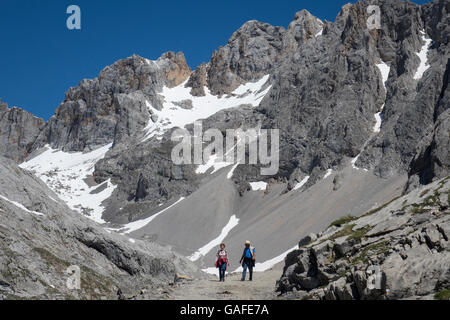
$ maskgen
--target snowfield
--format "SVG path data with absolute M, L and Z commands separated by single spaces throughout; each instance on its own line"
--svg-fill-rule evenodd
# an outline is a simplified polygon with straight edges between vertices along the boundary
M 192 261 L 196 261 L 202 257 L 202 256 L 206 256 L 212 249 L 217 248 L 228 235 L 231 230 L 238 225 L 239 221 L 239 220 L 234 214 L 230 219 L 226 226 L 223 228 L 221 234 L 216 238 L 211 241 L 201 248 L 196 251 L 196 252 L 187 258 L 191 260 Z
M 182 197 L 178 200 L 178 201 L 157 213 L 145 219 L 138 220 L 127 224 L 118 229 L 109 228 L 106 230 L 110 231 L 114 231 L 119 233 L 123 235 L 131 233 L 144 227 L 160 215 L 173 207 L 174 207 L 184 200 L 186 198 Z
M 113 144 L 109 144 L 93 151 L 86 153 L 81 152 L 71 153 L 53 149 L 49 146 L 45 146 L 45 151 L 28 161 L 21 164 L 19 167 L 32 171 L 45 183 L 72 209 L 84 214 L 89 218 L 98 223 L 106 222 L 101 218 L 104 210 L 102 202 L 111 196 L 116 187 L 108 180 L 97 186 L 91 178 L 95 168 L 95 164 L 104 157 Z
M 380 62 L 382 63 L 376 65 L 380 71 L 382 76 L 382 81 L 385 91 L 386 92 L 387 92 L 386 85 L 386 83 L 388 79 L 390 71 L 390 66 L 384 62 Z M 380 132 L 381 128 L 382 121 L 382 117 L 381 115 L 384 108 L 384 102 L 381 107 L 379 112 L 375 114 L 375 116 L 376 122 L 372 132 L 376 133 Z
M 250 82 L 240 86 L 228 96 L 219 97 L 211 94 L 207 87 L 204 88 L 206 95 L 202 97 L 197 97 L 190 95 L 191 88 L 184 87 L 188 80 L 182 84 L 173 88 L 164 87 L 161 94 L 165 100 L 162 110 L 157 110 L 147 100 L 147 106 L 151 114 L 157 115 L 156 123 L 149 119 L 149 123 L 145 129 L 146 133 L 143 142 L 155 136 L 161 135 L 169 129 L 178 127 L 183 128 L 187 125 L 193 123 L 197 120 L 207 118 L 222 110 L 233 108 L 246 104 L 256 107 L 270 90 L 270 86 L 263 90 L 262 89 L 267 82 L 270 76 L 266 75 L 256 82 Z M 188 108 L 184 108 L 179 104 L 186 102 L 192 105 Z

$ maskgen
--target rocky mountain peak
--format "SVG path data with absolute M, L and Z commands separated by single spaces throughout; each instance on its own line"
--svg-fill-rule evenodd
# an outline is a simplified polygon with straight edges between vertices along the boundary
M 120 60 L 102 70 L 97 78 L 81 81 L 79 85 L 68 90 L 65 101 L 56 109 L 55 116 L 51 118 L 37 140 L 36 147 L 40 147 L 48 143 L 56 148 L 61 148 L 68 151 L 80 151 L 91 150 L 96 147 L 121 140 L 142 130 L 150 117 L 146 104 L 146 100 L 157 109 L 161 109 L 162 105 L 161 97 L 157 94 L 166 86 L 171 88 L 184 82 L 190 76 L 191 71 L 187 64 L 183 53 L 166 52 L 158 60 L 152 61 L 136 55 Z
M 294 19 L 289 25 L 283 40 L 285 48 L 284 52 L 295 52 L 299 46 L 303 44 L 307 41 L 314 38 L 319 35 L 323 33 L 323 23 L 321 20 L 314 16 L 306 10 L 301 10 L 295 14 Z
M 166 79 L 166 85 L 170 88 L 177 86 L 184 82 L 191 74 L 192 72 L 187 63 L 184 54 L 181 52 L 176 53 L 172 52 L 166 52 L 158 59 L 157 63 L 164 71 Z
M 200 65 L 196 69 L 191 75 L 186 85 L 186 87 L 188 87 L 192 88 L 191 93 L 194 96 L 204 96 L 205 92 L 204 88 L 206 87 L 208 83 L 207 84 L 208 73 L 207 75 L 208 66 L 205 62 Z
M 20 162 L 24 160 L 32 150 L 32 147 L 35 140 L 44 124 L 44 120 L 36 117 L 30 113 L 22 109 L 15 107 L 9 108 L 7 103 L 5 103 L 0 100 L 0 155 L 6 157 L 15 161 Z
M 313 38 L 320 33 L 323 28 L 323 22 L 318 18 L 314 16 L 306 10 L 301 10 L 295 14 L 294 19 L 289 25 L 288 32 L 293 34 L 297 42 L 302 43 L 309 39 Z
M 225 47 L 220 48 L 214 52 L 209 65 L 208 72 L 208 86 L 213 94 L 219 95 L 233 91 L 241 84 L 246 82 L 258 80 L 267 74 L 271 73 L 283 48 L 283 36 L 286 30 L 282 27 L 277 27 L 254 20 L 246 23 L 232 35 Z

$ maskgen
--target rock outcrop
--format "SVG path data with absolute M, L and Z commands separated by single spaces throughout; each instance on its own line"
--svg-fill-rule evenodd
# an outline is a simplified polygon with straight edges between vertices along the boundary
M 148 241 L 136 241 L 132 243 L 126 237 L 106 231 L 100 226 L 72 211 L 41 181 L 29 172 L 21 169 L 10 160 L 0 157 L 0 299 L 118 299 L 118 291 L 135 290 L 146 283 L 150 287 L 171 282 L 177 273 L 182 273 L 192 277 L 200 277 L 201 273 L 196 266 L 186 259 L 174 253 L 169 249 Z M 67 272 L 72 265 L 72 270 L 80 270 L 81 288 L 77 289 L 66 285 L 71 274 Z
M 258 80 L 267 74 L 272 73 L 283 48 L 282 41 L 285 30 L 281 27 L 275 27 L 268 24 L 257 21 L 249 21 L 233 34 L 226 46 L 220 48 L 214 52 L 208 67 L 208 86 L 212 93 L 216 95 L 220 95 L 231 92 L 241 84 L 251 81 Z
M 0 156 L 6 157 L 17 162 L 23 161 L 33 150 L 33 145 L 35 140 L 39 134 L 41 129 L 44 125 L 44 120 L 36 117 L 24 110 L 16 107 L 8 108 L 8 105 L 0 100 Z
M 283 275 L 277 286 L 279 292 L 291 298 L 330 300 L 407 299 L 433 299 L 434 295 L 450 288 L 450 240 L 450 176 L 411 192 L 367 213 L 359 218 L 349 216 L 335 222 L 316 239 L 311 242 L 304 240 L 300 242 L 300 248 L 290 253 L 286 259 Z

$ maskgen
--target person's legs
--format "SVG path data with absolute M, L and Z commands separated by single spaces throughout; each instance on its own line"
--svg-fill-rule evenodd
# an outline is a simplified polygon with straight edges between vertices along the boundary
M 253 271 L 253 266 L 251 263 L 249 266 L 249 280 L 252 281 Z
M 226 268 L 226 264 L 222 264 L 222 266 L 220 268 L 220 275 L 221 273 L 220 279 L 221 281 L 225 281 Z
M 242 267 L 243 265 L 242 279 L 240 280 L 245 280 L 247 269 L 247 265 L 245 261 L 244 260 Z

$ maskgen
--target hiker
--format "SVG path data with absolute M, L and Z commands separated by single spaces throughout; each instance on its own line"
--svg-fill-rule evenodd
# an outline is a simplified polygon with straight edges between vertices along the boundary
M 220 244 L 220 249 L 217 253 L 217 257 L 216 266 L 219 270 L 219 281 L 225 281 L 225 274 L 229 263 L 228 258 L 227 252 L 225 249 L 226 245 L 223 243 Z
M 256 256 L 254 247 L 251 247 L 251 243 L 248 240 L 245 242 L 245 246 L 240 262 L 242 265 L 243 269 L 241 281 L 245 281 L 246 276 L 247 268 L 249 269 L 249 281 L 252 281 L 253 271 L 253 269 L 255 265 L 255 258 Z

